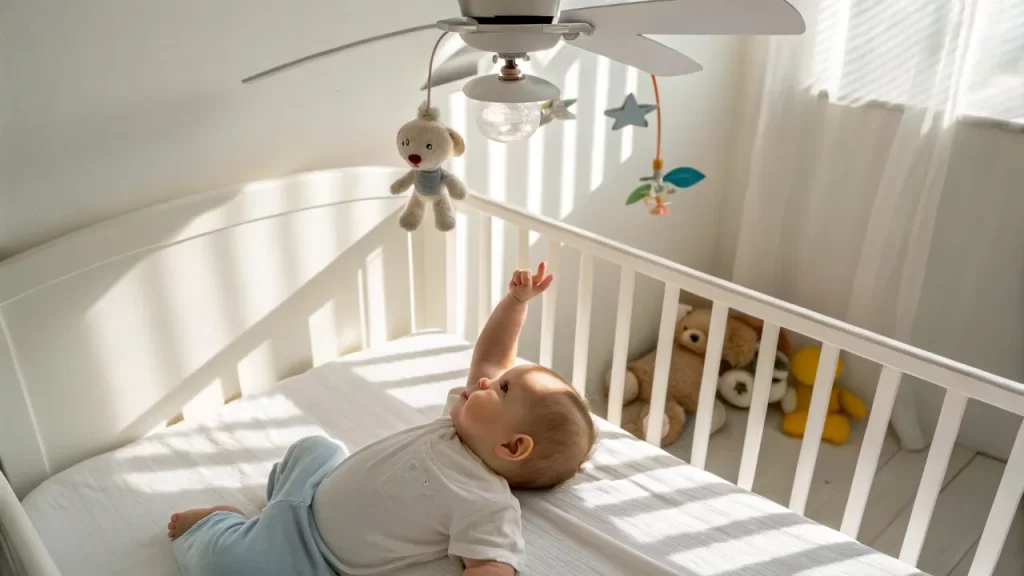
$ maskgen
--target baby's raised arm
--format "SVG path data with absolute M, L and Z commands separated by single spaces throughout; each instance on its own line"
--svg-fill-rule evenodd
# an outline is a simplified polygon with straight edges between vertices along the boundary
M 472 359 L 467 385 L 472 386 L 482 378 L 493 378 L 512 367 L 516 357 L 518 339 L 527 315 L 529 300 L 545 291 L 553 281 L 553 276 L 546 274 L 546 264 L 541 262 L 535 274 L 529 270 L 518 270 L 514 272 L 509 284 L 509 292 L 495 308 L 490 316 L 477 341 Z

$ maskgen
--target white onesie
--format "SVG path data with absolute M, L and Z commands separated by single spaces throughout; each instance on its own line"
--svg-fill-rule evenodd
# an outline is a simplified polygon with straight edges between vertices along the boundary
M 458 438 L 450 418 L 444 417 L 430 423 L 399 432 L 369 445 L 349 456 L 327 476 L 317 490 L 313 502 L 314 520 L 324 544 L 335 558 L 329 558 L 342 573 L 356 575 L 373 574 L 450 555 L 462 558 L 500 561 L 521 571 L 524 557 L 520 507 L 505 479 L 492 472 Z

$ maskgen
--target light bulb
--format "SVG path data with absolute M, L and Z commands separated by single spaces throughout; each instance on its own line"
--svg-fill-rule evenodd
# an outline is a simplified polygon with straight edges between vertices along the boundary
M 495 141 L 505 143 L 527 139 L 539 128 L 541 119 L 541 112 L 539 103 L 502 103 L 480 102 L 478 108 L 476 116 L 477 125 L 481 132 L 488 138 Z

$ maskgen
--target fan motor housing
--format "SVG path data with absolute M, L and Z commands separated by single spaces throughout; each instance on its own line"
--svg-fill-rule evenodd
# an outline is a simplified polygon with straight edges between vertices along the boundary
M 552 24 L 559 13 L 560 0 L 458 0 L 463 17 L 471 18 L 482 24 Z
M 545 33 L 538 30 L 529 30 L 537 25 L 552 24 L 557 19 L 560 8 L 560 0 L 459 0 L 462 15 L 491 30 L 459 34 L 465 43 L 474 49 L 497 54 L 525 54 L 548 50 L 557 45 L 561 38 L 556 34 Z M 508 25 L 508 31 L 501 30 Z

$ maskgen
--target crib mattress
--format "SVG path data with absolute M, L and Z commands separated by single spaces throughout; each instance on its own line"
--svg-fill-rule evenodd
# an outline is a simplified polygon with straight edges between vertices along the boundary
M 269 392 L 233 402 L 206 420 L 176 425 L 123 448 L 86 461 L 47 480 L 24 500 L 24 507 L 65 576 L 179 576 L 166 536 L 165 524 L 171 512 L 192 507 L 229 503 L 253 515 L 265 504 L 264 485 L 271 466 L 292 442 L 310 434 L 328 434 L 356 450 L 381 436 L 439 415 L 447 390 L 465 381 L 471 354 L 469 344 L 442 333 L 420 333 L 375 350 L 344 357 L 286 381 Z M 572 483 L 545 494 L 520 494 L 528 558 L 525 574 L 685 575 L 750 576 L 812 574 L 871 576 L 922 574 L 910 567 L 683 462 L 599 420 L 600 441 L 592 459 Z M 410 568 L 399 574 L 459 575 L 458 561 L 446 559 Z

